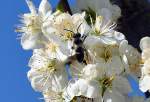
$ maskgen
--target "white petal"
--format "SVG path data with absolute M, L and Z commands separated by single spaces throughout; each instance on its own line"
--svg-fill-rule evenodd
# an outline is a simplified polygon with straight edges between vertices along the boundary
M 42 0 L 39 7 L 39 13 L 43 16 L 45 16 L 50 10 L 51 12 L 51 6 L 49 2 L 47 1 L 49 0 Z
M 84 95 L 85 96 L 87 92 L 88 86 L 87 82 L 85 80 L 81 79 L 78 81 L 78 83 L 79 89 L 81 93 L 81 95 Z
M 66 88 L 63 92 L 63 95 L 62 95 L 66 102 L 70 102 L 75 96 L 79 96 L 79 87 L 77 83 L 77 80 L 71 80 L 71 82 L 69 82 L 68 86 Z
M 36 8 L 32 1 L 30 0 L 26 0 L 26 1 L 31 13 L 34 14 L 36 14 L 37 13 Z
M 112 45 L 116 44 L 116 40 L 110 37 L 102 36 L 100 38 L 104 44 Z
M 108 60 L 107 65 L 107 71 L 106 72 L 108 76 L 117 75 L 118 75 L 124 70 L 124 66 L 119 56 L 113 56 L 112 58 Z
M 141 50 L 145 49 L 150 48 L 150 37 L 143 37 L 140 42 L 140 46 Z
M 48 80 L 44 79 L 43 75 L 38 75 L 40 76 L 36 76 L 31 79 L 31 84 L 34 90 L 36 91 L 40 91 L 41 92 L 49 88 L 51 85 L 50 81 L 47 79 Z
M 148 49 L 144 49 L 142 52 L 142 60 L 145 61 L 149 59 L 150 57 L 150 48 L 146 48 Z
M 61 69 L 57 71 L 56 72 L 51 79 L 52 85 L 53 86 L 51 86 L 53 91 L 58 92 L 62 92 L 62 91 L 66 86 L 68 82 L 67 75 L 64 69 L 65 69 L 65 68 L 61 66 Z
M 145 61 L 143 68 L 142 66 L 142 71 L 143 75 L 150 75 L 150 57 L 149 59 Z
M 29 61 L 29 65 L 28 63 L 29 67 L 31 67 L 32 69 L 36 69 L 43 68 L 48 64 L 50 59 L 48 59 L 48 55 L 47 57 L 44 51 L 39 49 L 40 50 L 35 50 L 34 49 L 33 54 Z
M 87 92 L 87 95 L 85 95 L 89 98 L 96 98 L 100 97 L 100 93 L 101 89 L 100 91 L 100 86 L 97 82 L 93 81 L 90 81 L 89 84 Z
M 100 91 L 99 84 L 97 82 L 93 81 L 87 81 L 83 79 L 79 79 L 78 83 L 79 89 L 79 90 L 81 94 L 82 95 L 89 98 L 96 98 L 99 96 L 101 89 Z
M 123 33 L 115 31 L 114 34 L 114 38 L 119 41 L 125 40 L 125 37 Z
M 126 50 L 128 46 L 128 41 L 127 40 L 123 40 L 123 42 L 122 40 L 119 46 L 119 50 L 121 54 L 125 54 Z
M 109 90 L 106 90 L 105 94 L 104 92 L 104 98 L 103 96 L 104 102 L 125 102 L 125 97 L 120 93 L 116 90 L 111 90 L 113 91 Z
M 110 9 L 112 13 L 112 19 L 113 21 L 117 21 L 118 19 L 121 15 L 121 10 L 119 6 L 117 5 L 112 5 L 112 7 L 110 7 Z
M 131 89 L 132 90 L 128 81 L 126 78 L 119 76 L 121 77 L 115 77 L 115 78 L 112 83 L 113 87 L 114 88 L 122 94 L 127 95 L 130 91 L 131 93 Z
M 41 37 L 42 39 L 42 35 L 40 34 L 36 34 L 32 35 L 28 34 L 23 34 L 21 38 L 21 44 L 23 48 L 23 49 L 27 50 L 32 49 L 36 49 L 44 47 L 44 44 L 40 42 L 42 42 L 42 41 Z M 44 39 L 44 38 L 43 37 L 43 39 Z
M 141 90 L 144 92 L 147 92 L 145 91 L 150 90 L 150 76 L 144 76 L 144 78 L 140 81 L 139 85 Z
M 111 19 L 112 18 L 112 14 L 110 10 L 108 8 L 104 8 L 100 9 L 100 10 L 98 14 L 102 16 L 103 17 L 104 17 L 103 21 L 104 19 L 103 23 L 105 24 L 108 23 Z
M 101 76 L 103 76 L 105 72 L 104 73 L 104 69 L 100 63 L 96 64 L 88 64 L 88 65 L 84 67 L 83 72 L 83 76 L 84 74 L 83 78 L 84 77 L 88 80 L 99 79 L 103 77 Z
M 121 12 L 120 8 L 116 5 L 112 5 L 110 1 L 111 0 L 85 0 L 87 1 L 83 0 L 77 0 L 77 9 L 78 7 L 81 11 L 84 10 L 88 10 L 88 8 L 89 8 L 95 11 L 97 15 L 98 14 L 99 14 L 101 9 L 106 8 L 108 8 L 112 14 L 111 13 L 112 17 L 111 18 L 113 21 L 118 19 L 120 17 L 121 13 Z

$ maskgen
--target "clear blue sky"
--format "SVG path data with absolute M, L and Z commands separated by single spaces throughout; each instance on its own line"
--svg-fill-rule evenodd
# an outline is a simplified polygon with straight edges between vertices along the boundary
M 17 33 L 14 32 L 15 27 L 18 23 L 19 25 L 19 15 L 26 12 L 29 12 L 28 8 L 26 4 L 25 0 L 1 0 L 0 7 L 0 36 L 0 70 L 0 102 L 43 102 L 43 100 L 40 100 L 38 99 L 42 97 L 40 93 L 35 92 L 30 85 L 30 84 L 27 78 L 26 74 L 29 69 L 27 65 L 29 59 L 32 54 L 31 51 L 25 51 L 21 48 L 20 41 L 16 39 L 17 37 Z M 55 7 L 59 0 L 49 0 L 51 3 L 53 7 Z M 33 2 L 35 2 L 37 6 L 37 7 L 41 0 L 33 0 Z M 73 4 L 75 0 L 69 0 L 71 1 L 70 4 Z
M 1 35 L 0 40 L 0 70 L 1 68 L 0 75 L 0 102 L 43 102 L 43 100 L 41 100 L 37 99 L 41 97 L 41 95 L 40 94 L 36 92 L 32 89 L 28 80 L 26 76 L 26 74 L 29 69 L 27 65 L 28 63 L 28 61 L 32 53 L 29 51 L 25 51 L 21 48 L 20 41 L 15 39 L 17 38 L 17 34 L 14 31 L 16 24 L 19 24 L 19 19 L 18 15 L 19 15 L 25 12 L 29 12 L 28 8 L 26 4 L 25 0 L 1 0 L 0 7 L 0 37 Z M 49 0 L 54 8 L 58 1 L 58 0 Z M 37 5 L 39 4 L 41 0 L 33 0 L 36 4 Z

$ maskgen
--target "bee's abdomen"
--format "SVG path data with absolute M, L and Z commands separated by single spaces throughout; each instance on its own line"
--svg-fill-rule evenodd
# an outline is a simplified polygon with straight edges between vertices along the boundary
M 77 59 L 80 63 L 83 62 L 84 58 L 84 49 L 82 47 L 78 47 L 76 50 L 76 57 Z

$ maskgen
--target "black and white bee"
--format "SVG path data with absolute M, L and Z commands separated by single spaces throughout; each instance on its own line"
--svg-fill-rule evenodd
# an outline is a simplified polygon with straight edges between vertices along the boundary
M 82 36 L 80 32 L 79 34 L 79 31 L 78 31 L 82 23 L 78 26 L 77 31 L 77 33 L 74 33 L 73 31 L 66 29 L 63 30 L 69 31 L 73 33 L 72 42 L 73 44 L 71 48 L 75 53 L 74 55 L 70 56 L 69 57 L 67 63 L 67 64 L 71 64 L 73 60 L 76 60 L 80 63 L 87 64 L 86 58 L 87 56 L 87 51 L 83 43 L 84 43 L 85 39 L 86 39 L 87 35 L 83 34 Z

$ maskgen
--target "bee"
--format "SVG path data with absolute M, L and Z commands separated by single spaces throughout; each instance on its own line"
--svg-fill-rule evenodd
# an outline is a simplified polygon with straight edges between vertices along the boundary
M 87 63 L 86 59 L 87 55 L 87 51 L 83 43 L 84 43 L 85 39 L 86 39 L 87 35 L 83 34 L 82 36 L 80 32 L 79 34 L 79 31 L 78 31 L 80 27 L 82 24 L 82 23 L 78 26 L 77 31 L 77 33 L 74 33 L 73 31 L 66 29 L 63 30 L 69 31 L 73 33 L 72 42 L 73 44 L 71 48 L 71 49 L 76 53 L 71 56 L 69 56 L 67 63 L 68 64 L 72 64 L 70 63 L 74 60 L 77 60 L 78 62 L 86 65 Z

